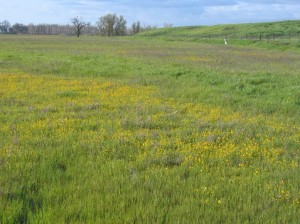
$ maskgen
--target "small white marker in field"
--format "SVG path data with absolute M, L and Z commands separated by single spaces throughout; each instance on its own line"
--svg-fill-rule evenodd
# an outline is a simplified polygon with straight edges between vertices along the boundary
M 225 38 L 224 41 L 225 45 L 227 45 L 227 42 Z

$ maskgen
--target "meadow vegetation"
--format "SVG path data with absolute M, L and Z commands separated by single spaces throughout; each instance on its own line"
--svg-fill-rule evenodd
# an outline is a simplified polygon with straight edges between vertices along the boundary
M 225 34 L 230 35 L 235 34 L 241 36 L 245 35 L 274 34 L 283 34 L 285 35 L 298 33 L 300 30 L 300 20 L 286 20 L 288 21 L 271 22 L 253 23 L 231 24 L 223 24 L 211 26 L 188 26 L 167 28 L 152 30 L 142 33 L 137 35 L 151 34 L 156 35 L 163 34 L 164 31 L 170 34 L 181 34 L 210 35 L 212 36 L 217 35 L 221 35 Z
M 252 46 L 270 49 L 272 50 L 276 49 L 281 50 L 293 50 L 299 52 L 300 42 L 300 20 L 293 20 L 291 21 L 269 22 L 258 23 L 230 24 L 226 24 L 210 26 L 189 26 L 169 28 L 154 29 L 146 32 L 141 32 L 136 36 L 173 41 L 183 41 L 216 44 L 224 43 L 224 37 L 230 45 L 241 46 Z
M 300 54 L 296 51 L 281 51 L 242 46 L 227 46 L 219 44 L 182 41 L 167 41 L 138 37 L 106 38 L 100 37 L 22 36 L 2 35 L 0 42 L 0 223 L 240 223 L 297 223 L 300 218 L 300 178 L 299 174 L 300 118 Z

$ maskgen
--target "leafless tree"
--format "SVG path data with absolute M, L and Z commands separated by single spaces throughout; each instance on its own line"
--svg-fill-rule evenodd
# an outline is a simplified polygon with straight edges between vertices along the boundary
M 91 24 L 87 22 L 85 22 L 81 19 L 77 18 L 79 17 L 75 17 L 71 19 L 71 21 L 74 27 L 75 27 L 75 31 L 78 38 L 81 35 L 82 31 L 82 30 L 85 26 L 89 26 Z

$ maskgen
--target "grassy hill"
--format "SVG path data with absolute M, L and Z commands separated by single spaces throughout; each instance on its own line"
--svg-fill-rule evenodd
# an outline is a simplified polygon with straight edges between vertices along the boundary
M 233 35 L 233 34 L 241 36 L 249 35 L 272 34 L 282 35 L 286 35 L 300 33 L 300 20 L 296 20 L 292 21 L 271 22 L 259 23 L 237 24 L 216 25 L 212 26 L 188 26 L 184 27 L 164 28 L 152 30 L 138 34 L 142 36 L 145 35 L 151 35 L 155 36 L 168 34 L 181 35 L 213 35 L 211 36 L 220 35 Z
M 190 41 L 197 41 L 199 40 L 214 43 L 223 43 L 223 38 L 232 39 L 231 44 L 246 45 L 259 45 L 265 47 L 284 49 L 299 49 L 300 45 L 300 20 L 295 20 L 291 21 L 269 22 L 259 23 L 237 24 L 231 24 L 208 26 L 192 26 L 168 28 L 164 28 L 152 30 L 140 33 L 136 36 L 161 38 L 169 40 L 178 39 Z M 264 44 L 267 40 L 268 45 Z

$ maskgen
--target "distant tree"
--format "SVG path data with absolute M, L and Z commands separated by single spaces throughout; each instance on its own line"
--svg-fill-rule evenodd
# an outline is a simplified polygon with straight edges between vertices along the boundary
M 114 31 L 114 25 L 116 24 L 117 18 L 116 14 L 108 14 L 104 16 L 103 16 L 98 20 L 96 24 L 97 24 L 98 29 L 99 29 L 101 34 L 109 36 L 112 36 Z
M 1 22 L 0 23 L 0 32 L 7 33 L 8 33 L 11 25 L 10 25 L 9 21 L 5 20 Z
M 81 19 L 77 18 L 79 17 L 75 17 L 71 19 L 71 21 L 74 27 L 75 27 L 75 31 L 78 38 L 81 35 L 82 31 L 82 30 L 85 26 L 89 26 L 91 24 L 87 22 L 85 22 Z
M 109 36 L 118 35 L 118 36 L 125 35 L 126 33 L 126 23 L 127 23 L 124 17 L 122 16 L 118 17 L 116 14 L 108 14 L 104 16 L 100 17 L 96 24 L 101 34 Z
M 114 30 L 115 30 L 114 34 L 118 36 L 122 36 L 126 35 L 126 26 L 127 22 L 123 16 L 122 15 L 119 17 L 117 17 L 117 19 Z
M 82 30 L 82 34 L 83 33 L 86 35 L 98 35 L 99 33 L 98 28 L 96 26 L 90 25 L 89 26 L 85 26 Z
M 15 34 L 28 34 L 28 26 L 18 23 L 15 23 L 14 25 L 10 27 L 9 32 Z
M 41 35 L 73 35 L 74 33 L 74 27 L 70 25 L 50 24 L 32 24 L 32 23 L 28 25 L 28 34 Z M 86 27 L 82 28 L 81 33 L 89 34 L 92 35 L 96 35 L 97 33 L 97 28 L 93 26 L 84 26 Z
M 135 22 L 132 24 L 130 33 L 133 35 L 140 32 L 142 27 L 141 26 L 140 21 L 136 21 L 138 22 Z
M 164 28 L 172 28 L 173 26 L 173 24 L 169 23 L 164 23 Z
M 145 31 L 154 29 L 158 29 L 157 28 L 156 26 L 146 25 L 148 26 L 144 25 L 141 29 L 141 31 Z

